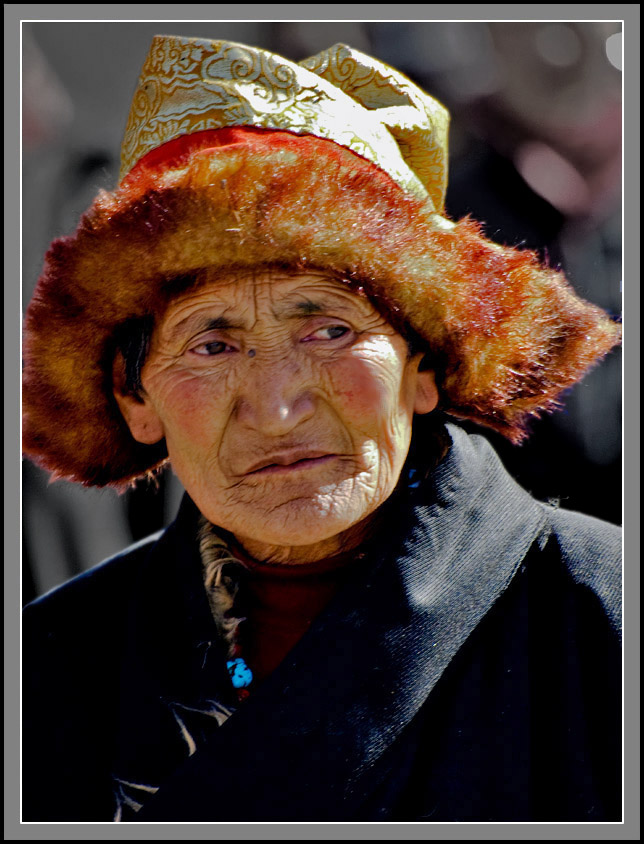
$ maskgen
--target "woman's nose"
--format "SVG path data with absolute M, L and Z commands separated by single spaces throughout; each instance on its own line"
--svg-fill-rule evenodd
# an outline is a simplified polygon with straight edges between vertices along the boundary
M 311 388 L 310 380 L 297 362 L 282 358 L 263 357 L 259 352 L 252 356 L 247 369 L 247 376 L 241 389 L 236 408 L 237 419 L 240 423 L 265 435 L 274 437 L 286 435 L 303 422 L 312 417 L 315 411 L 315 400 Z

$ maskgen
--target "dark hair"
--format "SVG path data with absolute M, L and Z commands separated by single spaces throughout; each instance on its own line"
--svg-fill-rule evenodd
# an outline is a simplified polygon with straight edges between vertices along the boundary
M 149 349 L 154 326 L 154 318 L 151 314 L 140 318 L 133 318 L 120 325 L 117 329 L 115 336 L 115 343 L 117 348 L 123 356 L 125 364 L 125 386 L 128 393 L 138 395 L 142 389 L 141 374 Z

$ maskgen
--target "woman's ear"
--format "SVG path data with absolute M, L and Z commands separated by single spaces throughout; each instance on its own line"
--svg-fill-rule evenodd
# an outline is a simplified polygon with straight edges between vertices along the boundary
M 439 397 L 434 370 L 427 370 L 417 371 L 416 392 L 414 406 L 414 412 L 418 414 L 427 414 L 434 410 L 438 405 Z
M 127 388 L 126 378 L 125 361 L 120 351 L 115 358 L 113 366 L 113 395 L 134 439 L 138 442 L 150 445 L 158 443 L 164 436 L 164 430 L 160 419 L 148 396 L 142 390 L 140 395 Z

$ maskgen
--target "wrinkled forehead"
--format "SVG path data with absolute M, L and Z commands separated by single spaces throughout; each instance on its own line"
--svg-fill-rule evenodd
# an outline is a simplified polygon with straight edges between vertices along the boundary
M 236 270 L 224 273 L 201 273 L 192 287 L 177 294 L 170 299 L 157 323 L 158 328 L 171 331 L 196 311 L 207 310 L 218 316 L 226 317 L 233 322 L 252 322 L 260 315 L 270 315 L 277 318 L 295 315 L 305 316 L 332 312 L 379 317 L 379 312 L 360 285 L 322 270 L 299 271 L 269 267 L 265 268 Z

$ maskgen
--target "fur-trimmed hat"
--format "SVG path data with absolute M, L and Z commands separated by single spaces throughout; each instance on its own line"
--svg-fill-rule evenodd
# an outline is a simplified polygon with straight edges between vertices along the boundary
M 112 369 L 118 331 L 130 320 L 157 315 L 177 290 L 229 269 L 262 266 L 323 269 L 362 287 L 395 326 L 411 328 L 430 349 L 445 412 L 490 426 L 517 442 L 530 415 L 555 407 L 557 397 L 618 342 L 621 329 L 598 308 L 579 300 L 560 273 L 540 266 L 533 254 L 499 246 L 484 238 L 474 222 L 451 223 L 442 216 L 446 182 L 446 109 L 391 68 L 340 44 L 298 65 L 264 51 L 235 44 L 163 36 L 155 39 L 135 94 L 122 151 L 122 180 L 116 191 L 100 193 L 72 236 L 54 240 L 25 319 L 24 446 L 26 454 L 57 476 L 91 485 L 122 486 L 160 466 L 166 454 L 134 441 L 112 396 Z

